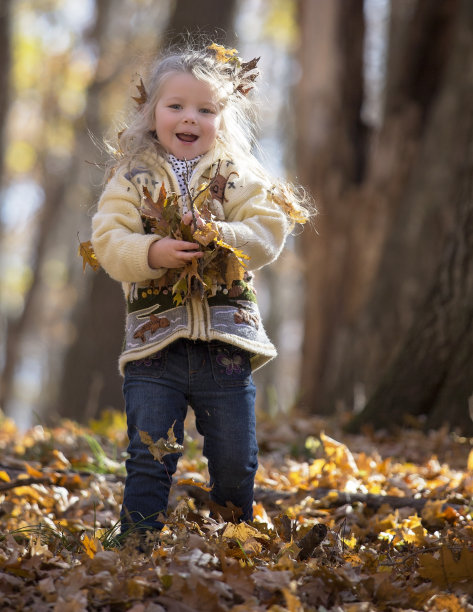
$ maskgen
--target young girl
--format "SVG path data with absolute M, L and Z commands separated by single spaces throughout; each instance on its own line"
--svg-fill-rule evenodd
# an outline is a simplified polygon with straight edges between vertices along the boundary
M 183 427 L 188 405 L 194 409 L 198 431 L 203 435 L 214 508 L 232 508 L 235 520 L 251 521 L 258 447 L 255 432 L 255 389 L 251 374 L 277 354 L 266 334 L 258 310 L 251 272 L 277 259 L 288 232 L 296 222 L 305 222 L 304 196 L 298 197 L 290 185 L 272 180 L 252 155 L 252 104 L 247 94 L 255 82 L 257 59 L 243 64 L 235 51 L 214 44 L 207 48 L 170 52 L 156 63 L 148 83 L 139 85 L 138 110 L 130 125 L 119 135 L 119 162 L 101 197 L 93 222 L 92 244 L 99 261 L 111 277 L 123 283 L 127 306 L 125 341 L 119 364 L 124 383 L 129 442 L 124 499 L 121 514 L 122 532 L 134 527 L 160 530 L 179 453 L 173 452 L 154 458 L 150 444 L 161 439 L 183 441 Z

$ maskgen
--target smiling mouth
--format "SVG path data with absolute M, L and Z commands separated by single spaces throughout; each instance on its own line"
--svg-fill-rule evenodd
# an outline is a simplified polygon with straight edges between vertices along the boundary
M 190 143 L 195 142 L 198 138 L 198 136 L 194 134 L 186 133 L 178 133 L 176 135 L 178 139 L 184 142 L 188 142 Z

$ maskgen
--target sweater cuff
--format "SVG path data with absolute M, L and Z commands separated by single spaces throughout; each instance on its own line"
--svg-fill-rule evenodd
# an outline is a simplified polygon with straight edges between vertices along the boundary
M 220 238 L 227 244 L 233 247 L 237 247 L 236 241 L 236 237 L 235 233 L 232 229 L 230 223 L 226 222 L 215 222 L 219 233 Z

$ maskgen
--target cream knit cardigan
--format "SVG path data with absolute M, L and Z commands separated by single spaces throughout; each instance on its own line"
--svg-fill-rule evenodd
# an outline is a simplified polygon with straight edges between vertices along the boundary
M 105 187 L 92 222 L 92 241 L 95 253 L 101 265 L 112 278 L 122 283 L 128 306 L 124 351 L 120 357 L 119 366 L 122 373 L 127 362 L 149 356 L 181 337 L 204 340 L 220 340 L 252 352 L 252 365 L 255 370 L 276 355 L 276 350 L 267 337 L 262 324 L 253 325 L 260 317 L 255 300 L 228 300 L 228 304 L 222 305 L 223 294 L 219 296 L 218 306 L 212 306 L 212 299 L 193 297 L 187 304 L 171 308 L 158 298 L 153 302 L 137 303 L 144 288 L 167 272 L 166 268 L 152 269 L 148 263 L 148 252 L 152 243 L 161 238 L 157 235 L 145 233 L 140 210 L 145 185 L 155 201 L 163 182 L 167 193 L 180 193 L 177 179 L 168 161 L 152 153 L 143 156 L 137 164 L 130 168 L 120 168 Z M 282 250 L 289 228 L 289 223 L 284 213 L 270 195 L 270 185 L 253 173 L 249 164 L 233 161 L 219 146 L 201 157 L 190 178 L 189 187 L 191 191 L 214 175 L 219 163 L 219 171 L 226 179 L 223 202 L 225 221 L 217 222 L 220 235 L 224 242 L 243 251 L 249 257 L 248 270 L 256 270 L 275 260 Z M 147 335 L 146 342 L 138 342 L 135 335 L 139 325 L 155 312 L 164 313 L 170 322 L 166 329 L 158 329 Z M 243 310 L 249 314 L 248 320 L 235 325 L 235 312 Z

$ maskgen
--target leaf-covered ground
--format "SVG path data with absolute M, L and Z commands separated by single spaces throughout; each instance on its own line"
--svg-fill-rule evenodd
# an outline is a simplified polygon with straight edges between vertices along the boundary
M 237 611 L 279 611 L 328 610 L 359 612 L 379 610 L 473 611 L 473 455 L 470 441 L 443 430 L 424 434 L 414 428 L 393 434 L 367 432 L 362 436 L 344 436 L 338 426 L 313 417 L 285 416 L 275 420 L 259 419 L 260 457 L 254 523 L 237 525 L 209 518 L 206 468 L 199 439 L 191 421 L 171 500 L 168 521 L 159 542 L 148 541 L 140 553 L 132 537 L 123 547 L 116 544 L 116 525 L 123 490 L 125 437 L 122 415 L 109 413 L 86 429 L 68 421 L 51 430 L 38 426 L 21 435 L 9 419 L 0 419 L 0 609 L 41 611 L 130 610 L 134 612 Z

